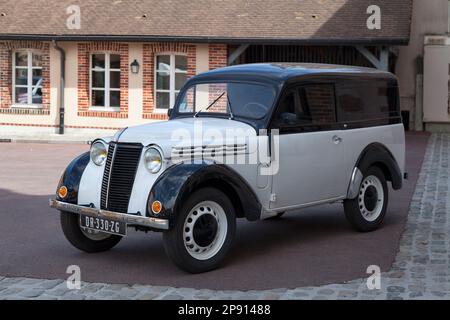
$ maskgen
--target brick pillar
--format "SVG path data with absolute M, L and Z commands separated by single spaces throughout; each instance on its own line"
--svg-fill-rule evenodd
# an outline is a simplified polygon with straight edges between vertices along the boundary
M 209 69 L 211 70 L 227 66 L 227 62 L 228 54 L 227 45 L 223 44 L 210 44 L 209 47 Z
M 12 84 L 11 78 L 12 80 L 11 65 L 12 67 L 11 60 L 11 53 L 8 49 L 5 44 L 0 44 L 0 108 L 9 108 L 11 105 L 11 99 L 12 95 L 11 88 Z

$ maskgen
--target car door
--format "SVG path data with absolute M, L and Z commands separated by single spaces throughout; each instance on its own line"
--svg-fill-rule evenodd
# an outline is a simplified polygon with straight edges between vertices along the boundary
M 278 163 L 278 171 L 272 177 L 272 201 L 269 208 L 275 209 L 301 206 L 342 197 L 346 194 L 348 184 L 345 180 L 345 174 L 343 169 L 344 161 L 344 150 L 341 132 L 336 125 L 335 94 L 333 84 L 312 83 L 293 86 L 286 89 L 278 105 L 271 123 L 271 131 L 274 135 L 274 129 L 279 129 L 279 152 L 273 156 Z

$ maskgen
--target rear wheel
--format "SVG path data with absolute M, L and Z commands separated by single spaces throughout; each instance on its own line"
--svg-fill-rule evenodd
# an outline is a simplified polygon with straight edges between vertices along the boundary
M 359 231 L 366 232 L 376 230 L 381 224 L 386 213 L 388 202 L 388 190 L 385 176 L 381 170 L 377 167 L 369 167 L 363 174 L 363 178 L 359 189 L 358 196 L 354 199 L 349 199 L 344 201 L 344 208 L 347 219 L 353 227 Z
M 65 212 L 62 211 L 60 215 L 60 220 L 63 232 L 68 241 L 75 247 L 78 249 L 88 253 L 95 253 L 109 250 L 119 243 L 122 238 L 121 236 L 113 235 L 80 227 L 79 215 Z
M 171 229 L 163 234 L 164 246 L 167 254 L 177 266 L 186 271 L 193 273 L 199 273 L 209 271 L 218 267 L 223 260 L 231 246 L 235 234 L 236 224 L 235 211 L 230 201 L 226 195 L 217 189 L 211 188 L 204 188 L 195 192 L 186 200 L 177 216 L 175 224 Z

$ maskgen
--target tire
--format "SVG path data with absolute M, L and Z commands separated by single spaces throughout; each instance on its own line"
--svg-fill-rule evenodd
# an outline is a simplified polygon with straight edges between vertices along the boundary
M 82 230 L 79 224 L 79 215 L 65 212 L 61 212 L 60 217 L 61 227 L 66 238 L 73 246 L 82 251 L 89 253 L 94 253 L 103 252 L 109 250 L 119 243 L 122 238 L 121 236 L 107 234 L 101 232 L 89 234 L 90 232 Z
M 227 196 L 222 192 L 213 188 L 203 188 L 195 192 L 183 203 L 173 226 L 170 230 L 163 233 L 163 242 L 166 253 L 171 260 L 180 268 L 191 273 L 200 273 L 210 271 L 220 266 L 232 244 L 236 229 L 236 218 L 234 208 Z
M 363 172 L 363 177 L 357 197 L 354 199 L 348 199 L 344 201 L 344 208 L 346 217 L 352 227 L 361 232 L 369 232 L 378 229 L 382 223 L 387 210 L 388 200 L 388 189 L 385 175 L 378 167 L 372 166 Z

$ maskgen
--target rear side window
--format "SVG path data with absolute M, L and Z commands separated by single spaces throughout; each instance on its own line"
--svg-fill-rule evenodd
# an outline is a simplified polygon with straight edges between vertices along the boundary
M 362 81 L 356 82 L 341 83 L 337 85 L 337 95 L 338 105 L 337 114 L 339 122 L 348 122 L 366 120 L 388 118 L 394 116 L 398 116 L 397 103 L 397 88 L 394 83 L 386 81 Z

